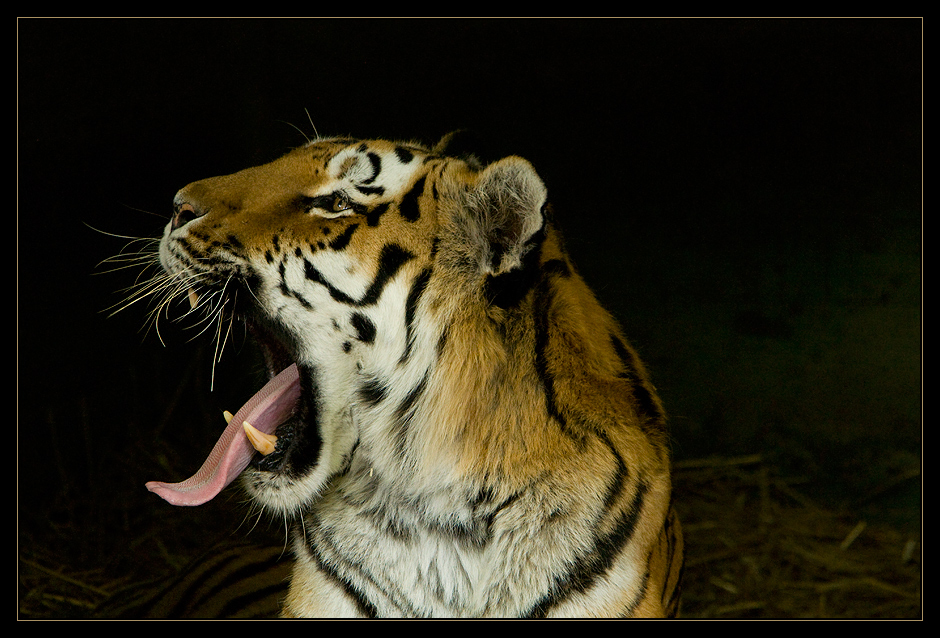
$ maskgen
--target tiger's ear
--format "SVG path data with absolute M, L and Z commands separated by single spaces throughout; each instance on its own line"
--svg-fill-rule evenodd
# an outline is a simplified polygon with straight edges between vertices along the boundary
M 519 157 L 511 156 L 490 164 L 482 171 L 471 199 L 471 206 L 480 225 L 478 239 L 480 243 L 483 271 L 493 274 L 502 274 L 522 266 L 523 258 L 531 247 L 533 239 L 540 234 L 544 224 L 543 208 L 547 199 L 547 190 L 543 182 L 529 162 Z

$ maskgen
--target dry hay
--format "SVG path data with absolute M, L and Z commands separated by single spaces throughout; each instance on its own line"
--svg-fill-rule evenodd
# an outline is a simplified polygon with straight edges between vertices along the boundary
M 788 482 L 776 476 L 759 455 L 727 459 L 718 458 L 680 462 L 675 466 L 675 498 L 686 536 L 686 559 L 682 614 L 685 618 L 921 618 L 921 536 L 906 536 L 896 530 L 818 507 Z

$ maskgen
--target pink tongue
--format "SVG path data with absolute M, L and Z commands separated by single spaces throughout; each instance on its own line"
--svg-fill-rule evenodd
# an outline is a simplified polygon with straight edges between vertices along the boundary
M 146 483 L 146 487 L 173 505 L 188 506 L 200 505 L 214 498 L 221 490 L 232 482 L 248 465 L 255 452 L 244 432 L 242 422 L 247 421 L 260 431 L 270 433 L 289 416 L 300 396 L 299 374 L 295 363 L 271 380 L 244 405 L 231 420 L 206 460 L 196 474 L 183 482 L 172 484 L 153 481 Z

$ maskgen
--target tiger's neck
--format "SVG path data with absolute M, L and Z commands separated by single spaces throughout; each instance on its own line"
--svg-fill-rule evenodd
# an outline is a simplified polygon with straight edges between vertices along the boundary
M 606 413 L 586 414 L 578 402 L 625 404 L 622 389 L 617 387 L 624 365 L 616 350 L 620 331 L 571 266 L 552 233 L 548 233 L 532 258 L 526 280 L 508 298 L 514 303 L 505 305 L 472 303 L 461 299 L 460 290 L 443 285 L 423 293 L 421 317 L 413 329 L 414 345 L 407 360 L 382 357 L 384 367 L 364 368 L 359 415 L 361 470 L 401 478 L 401 489 L 414 493 L 447 489 L 448 484 L 511 491 L 564 466 L 567 460 L 584 452 L 586 429 L 606 429 Z M 543 450 L 555 450 L 550 458 Z

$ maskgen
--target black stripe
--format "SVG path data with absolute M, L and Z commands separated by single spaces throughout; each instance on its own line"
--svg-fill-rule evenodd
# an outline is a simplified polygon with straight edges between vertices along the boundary
M 396 432 L 394 437 L 396 450 L 399 457 L 404 455 L 407 442 L 407 434 L 409 427 L 411 416 L 411 412 L 414 405 L 423 393 L 426 387 L 427 377 L 425 376 L 417 386 L 413 388 L 398 407 L 396 411 Z
M 374 227 L 378 225 L 380 217 L 388 210 L 389 204 L 386 202 L 378 205 L 365 213 L 367 224 L 370 227 Z
M 443 356 L 445 348 L 446 348 L 449 335 L 450 328 L 450 324 L 446 325 L 448 326 L 444 326 L 438 339 L 437 348 L 437 356 L 439 360 Z
M 673 564 L 676 558 L 675 552 L 676 548 L 676 534 L 673 528 L 675 515 L 670 502 L 670 507 L 664 525 L 663 532 L 666 536 L 668 541 L 668 557 L 666 563 L 665 574 L 666 578 L 664 582 L 662 603 L 668 617 L 675 617 L 678 613 L 681 596 L 681 586 L 684 575 L 685 561 L 684 551 L 680 558 L 680 562 L 678 574 L 674 579 L 670 577 L 673 570 Z
M 639 484 L 629 508 L 621 513 L 612 532 L 596 539 L 592 551 L 579 557 L 564 576 L 556 578 L 550 589 L 524 616 L 531 618 L 543 618 L 555 607 L 561 603 L 573 593 L 584 593 L 596 582 L 598 578 L 608 572 L 614 561 L 630 541 L 639 521 L 649 486 L 645 481 Z M 644 586 L 634 603 L 634 607 L 642 598 L 645 593 L 646 579 Z
M 322 275 L 310 261 L 305 259 L 304 266 L 305 277 L 309 280 L 322 285 L 327 289 L 333 299 L 342 303 L 350 305 L 357 305 L 353 299 L 341 291 L 337 289 L 324 279 Z
M 650 428 L 660 429 L 664 426 L 665 416 L 658 406 L 650 389 L 638 373 L 636 357 L 633 352 L 629 350 L 623 341 L 615 335 L 611 335 L 610 339 L 617 354 L 622 363 L 624 370 L 619 376 L 630 383 L 645 432 L 649 432 Z
M 408 394 L 396 410 L 396 426 L 397 424 L 395 439 L 396 449 L 400 457 L 404 454 L 407 441 L 407 433 L 412 415 L 412 410 L 414 406 L 426 389 L 428 379 L 427 374 L 421 380 Z
M 572 274 L 570 268 L 566 262 L 560 259 L 553 259 L 546 262 L 542 265 L 542 269 L 545 274 L 552 275 L 556 275 L 562 277 L 568 277 Z
M 376 335 L 376 326 L 369 318 L 358 312 L 356 312 L 351 315 L 350 321 L 357 334 L 357 339 L 365 343 L 373 343 Z
M 395 147 L 394 152 L 399 161 L 405 164 L 409 163 L 414 159 L 414 154 L 409 150 L 405 148 L 400 146 Z
M 379 186 L 377 187 L 367 187 L 358 185 L 354 187 L 360 192 L 367 195 L 376 195 L 380 196 L 384 194 L 385 191 L 384 187 Z
M 234 235 L 231 234 L 227 236 L 226 241 L 225 247 L 232 249 L 236 251 L 243 251 L 244 247 L 238 238 Z
M 370 184 L 377 178 L 381 171 L 381 159 L 379 155 L 373 152 L 368 152 L 366 155 L 371 164 L 373 173 L 368 179 L 362 181 L 363 184 Z
M 549 285 L 544 279 L 538 289 L 534 307 L 535 315 L 535 365 L 537 374 L 541 380 L 546 402 L 546 410 L 551 417 L 563 421 L 563 417 L 558 411 L 555 397 L 554 380 L 548 369 L 547 356 L 545 351 L 548 341 L 548 329 L 551 298 L 547 289 Z
M 286 261 L 281 261 L 279 268 L 279 277 L 280 281 L 278 287 L 279 291 L 285 296 L 294 298 L 306 309 L 312 309 L 313 305 L 300 295 L 300 293 L 294 291 L 287 285 L 286 278 Z
M 556 259 L 545 263 L 542 270 L 542 275 L 536 287 L 533 311 L 535 316 L 535 365 L 537 373 L 542 382 L 548 415 L 558 422 L 563 433 L 580 445 L 584 444 L 583 436 L 577 435 L 569 428 L 566 417 L 559 409 L 556 398 L 553 373 L 549 370 L 548 359 L 546 351 L 548 346 L 551 306 L 553 298 L 552 281 L 552 275 L 565 276 L 571 273 L 565 262 Z
M 684 570 L 684 559 L 679 568 L 679 575 L 674 581 L 671 574 L 675 557 L 671 540 L 670 542 L 666 562 L 664 566 L 665 570 L 660 602 L 664 611 L 666 617 L 675 617 L 678 609 L 678 604 L 681 598 L 681 581 Z
M 361 615 L 367 618 L 378 618 L 378 610 L 366 596 L 348 580 L 340 575 L 335 568 L 326 564 L 317 548 L 313 543 L 313 534 L 308 538 L 307 534 L 302 531 L 298 532 L 295 525 L 295 534 L 302 534 L 307 541 L 303 545 L 308 555 L 316 564 L 318 570 L 343 591 L 353 602 Z M 305 523 L 311 527 L 320 525 L 315 516 L 308 516 Z M 311 528 L 311 532 L 316 531 Z
M 629 470 L 621 455 L 610 440 L 606 433 L 602 432 L 598 432 L 597 434 L 608 448 L 611 454 L 615 459 L 617 467 L 611 484 L 608 489 L 604 505 L 604 512 L 611 511 L 614 507 L 616 502 L 621 495 L 624 486 L 629 478 Z
M 323 572 L 333 577 L 357 603 L 362 614 L 369 617 L 377 617 L 377 610 L 372 602 L 366 598 L 359 588 L 339 573 L 340 568 L 347 573 L 356 575 L 359 581 L 367 583 L 380 592 L 390 604 L 398 608 L 404 617 L 417 617 L 424 615 L 409 603 L 410 597 L 383 576 L 378 579 L 373 575 L 369 564 L 347 559 L 345 554 L 339 551 L 333 539 L 334 530 L 322 527 L 316 517 L 307 515 L 307 529 L 312 531 L 303 537 L 309 552 L 315 559 Z M 399 520 L 386 514 L 375 522 L 382 527 L 386 524 L 398 525 Z M 324 565 L 329 551 L 330 567 Z M 409 530 L 399 530 L 403 534 L 410 534 Z M 397 536 L 398 531 L 389 533 Z
M 360 398 L 365 402 L 373 406 L 378 404 L 387 397 L 388 389 L 382 381 L 374 378 L 369 378 L 359 390 Z
M 404 196 L 399 206 L 399 210 L 401 215 L 406 221 L 415 222 L 420 218 L 420 208 L 418 202 L 418 198 L 424 192 L 426 176 L 422 176 Z
M 377 274 L 369 288 L 361 299 L 357 301 L 325 280 L 323 276 L 309 260 L 304 259 L 304 271 L 307 279 L 324 286 L 334 300 L 355 307 L 360 307 L 372 305 L 378 300 L 385 287 L 407 261 L 414 258 L 413 254 L 396 244 L 388 244 L 381 250 Z
M 540 277 L 555 274 L 566 276 L 570 273 L 566 263 L 557 259 L 550 260 L 540 267 L 538 262 L 541 256 L 541 245 L 544 239 L 544 232 L 540 229 L 529 241 L 520 267 L 498 274 L 488 274 L 484 284 L 484 294 L 489 304 L 505 309 L 517 307 L 533 288 Z M 501 249 L 491 245 L 491 268 L 496 270 L 502 257 Z
M 351 224 L 345 228 L 341 234 L 329 242 L 329 246 L 332 250 L 337 251 L 345 249 L 348 245 L 354 232 L 358 228 L 358 224 Z
M 406 301 L 405 316 L 406 338 L 406 343 L 405 350 L 400 359 L 399 364 L 405 363 L 408 359 L 413 346 L 413 338 L 414 319 L 416 314 L 418 303 L 426 288 L 431 276 L 431 268 L 425 268 L 413 282 Z
M 375 279 L 358 305 L 370 305 L 375 303 L 388 283 L 405 263 L 415 257 L 412 253 L 396 244 L 389 244 L 384 246 L 380 255 L 379 268 Z
M 174 240 L 179 249 L 171 247 L 174 255 L 180 258 L 184 258 L 194 254 L 194 248 L 192 243 L 186 238 L 182 237 Z

